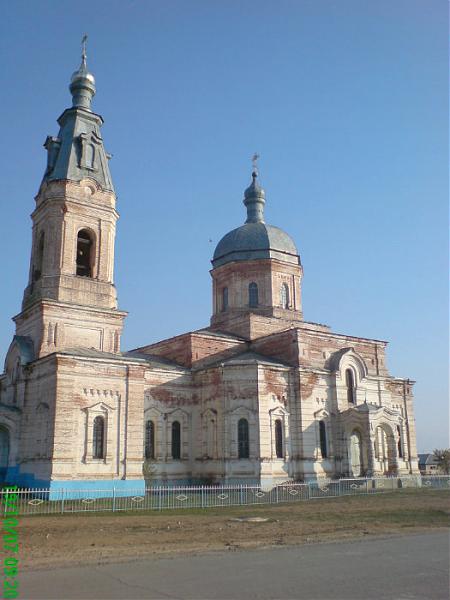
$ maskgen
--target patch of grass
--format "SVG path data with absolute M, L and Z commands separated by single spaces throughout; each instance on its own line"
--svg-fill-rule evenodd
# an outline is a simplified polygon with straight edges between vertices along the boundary
M 146 509 L 120 510 L 90 510 L 75 512 L 32 514 L 22 515 L 22 518 L 33 517 L 90 517 L 151 517 L 156 519 L 181 516 L 226 517 L 246 516 L 256 513 L 260 516 L 265 516 L 282 520 L 289 520 L 293 512 L 301 514 L 302 519 L 310 519 L 319 510 L 321 520 L 335 519 L 337 510 L 340 519 L 347 516 L 341 508 L 352 509 L 349 518 L 362 519 L 369 518 L 368 508 L 371 512 L 378 507 L 384 519 L 388 508 L 390 515 L 398 514 L 400 518 L 409 518 L 414 519 L 414 514 L 419 519 L 426 511 L 429 501 L 435 498 L 443 498 L 448 497 L 450 490 L 442 489 L 406 488 L 401 490 L 380 492 L 369 494 L 359 494 L 337 497 L 325 497 L 287 503 L 269 504 L 259 504 L 202 508 Z M 411 506 L 411 502 L 420 504 L 421 511 Z M 393 504 L 399 507 L 397 511 L 393 511 Z

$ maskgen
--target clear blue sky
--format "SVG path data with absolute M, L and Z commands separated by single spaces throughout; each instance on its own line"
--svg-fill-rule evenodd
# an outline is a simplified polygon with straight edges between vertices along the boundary
M 81 34 L 89 33 L 88 61 L 98 83 L 94 107 L 105 119 L 103 134 L 107 150 L 114 155 L 110 165 L 118 196 L 119 222 L 116 249 L 116 280 L 121 308 L 129 311 L 122 346 L 130 348 L 207 325 L 211 311 L 210 258 L 220 236 L 244 222 L 243 191 L 250 181 L 250 155 L 259 151 L 261 180 L 266 190 L 266 221 L 286 229 L 297 242 L 305 271 L 303 292 L 305 319 L 329 324 L 337 332 L 389 340 L 388 363 L 392 374 L 416 379 L 416 411 L 419 452 L 448 445 L 448 249 L 448 101 L 447 2 L 443 0 L 259 0 L 33 1 L 2 1 L 0 31 L 2 108 L 0 249 L 2 261 L 0 347 L 4 356 L 14 331 L 10 317 L 19 312 L 22 293 L 27 281 L 31 236 L 30 215 L 46 161 L 43 143 L 47 134 L 57 135 L 56 119 L 70 103 L 68 81 L 79 62 Z

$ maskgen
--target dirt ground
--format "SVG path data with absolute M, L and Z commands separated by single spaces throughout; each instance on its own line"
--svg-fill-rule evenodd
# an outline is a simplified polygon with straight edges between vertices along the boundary
M 46 568 L 58 566 L 126 560 L 142 557 L 202 552 L 259 548 L 277 545 L 290 545 L 378 534 L 390 534 L 448 527 L 450 523 L 450 497 L 447 491 L 405 490 L 397 493 L 359 497 L 346 497 L 267 506 L 137 513 L 94 513 L 73 515 L 21 517 L 19 525 L 21 568 Z M 268 520 L 258 522 L 244 521 L 250 516 Z

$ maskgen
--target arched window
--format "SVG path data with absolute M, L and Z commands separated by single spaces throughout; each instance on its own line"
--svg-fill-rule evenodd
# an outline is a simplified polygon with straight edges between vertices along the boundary
M 208 414 L 205 419 L 204 433 L 205 437 L 205 445 L 206 457 L 211 458 L 215 458 L 217 454 L 216 450 L 217 446 L 217 424 L 215 419 Z
M 289 288 L 287 284 L 283 283 L 281 287 L 281 306 L 286 309 L 290 308 L 289 307 Z
M 258 287 L 256 283 L 252 281 L 249 285 L 249 307 L 257 307 L 259 302 L 258 295 Z
M 401 434 L 401 430 L 400 426 L 397 425 L 398 443 L 397 442 L 398 450 L 398 456 L 399 458 L 403 458 L 402 438 Z
M 345 373 L 346 382 L 347 390 L 347 398 L 348 402 L 354 404 L 355 402 L 355 392 L 354 377 L 353 372 L 351 369 L 347 369 Z
M 145 428 L 145 459 L 155 459 L 155 426 L 153 421 L 147 420 Z
M 90 233 L 86 230 L 80 230 L 77 237 L 76 269 L 76 276 L 92 277 L 93 249 L 93 241 Z
M 105 456 L 105 420 L 102 416 L 98 416 L 94 418 L 93 427 L 93 458 L 98 459 L 103 459 Z
M 326 426 L 324 421 L 319 421 L 320 446 L 322 458 L 327 458 L 327 441 L 326 430 Z
M 37 250 L 36 257 L 35 265 L 33 273 L 33 281 L 37 281 L 41 277 L 43 268 L 44 251 L 45 243 L 45 233 L 41 232 L 39 239 Z
M 279 458 L 283 458 L 284 455 L 283 450 L 283 440 L 282 423 L 281 419 L 277 419 L 276 421 L 275 419 L 275 443 L 276 457 Z
M 180 424 L 177 420 L 172 423 L 172 431 L 171 450 L 172 458 L 178 461 L 181 457 L 181 429 Z
M 238 459 L 249 459 L 249 426 L 248 422 L 244 417 L 238 421 Z
M 225 286 L 222 290 L 222 310 L 223 312 L 227 310 L 228 308 L 228 288 L 226 287 Z

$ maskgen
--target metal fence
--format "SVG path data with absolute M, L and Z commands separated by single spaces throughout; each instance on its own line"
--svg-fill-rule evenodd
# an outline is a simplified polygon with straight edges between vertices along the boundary
M 109 490 L 69 490 L 27 489 L 13 491 L 16 498 L 15 504 L 20 515 L 51 514 L 110 511 L 163 510 L 170 509 L 200 509 L 224 507 L 275 504 L 344 496 L 367 495 L 400 490 L 407 488 L 442 489 L 450 490 L 450 476 L 418 476 L 363 478 L 332 480 L 325 479 L 307 483 L 287 483 L 266 489 L 259 486 L 245 485 L 148 487 L 142 495 L 142 490 L 128 491 L 126 497 L 113 488 Z M 6 490 L 1 490 L 0 495 L 0 506 L 6 512 Z

